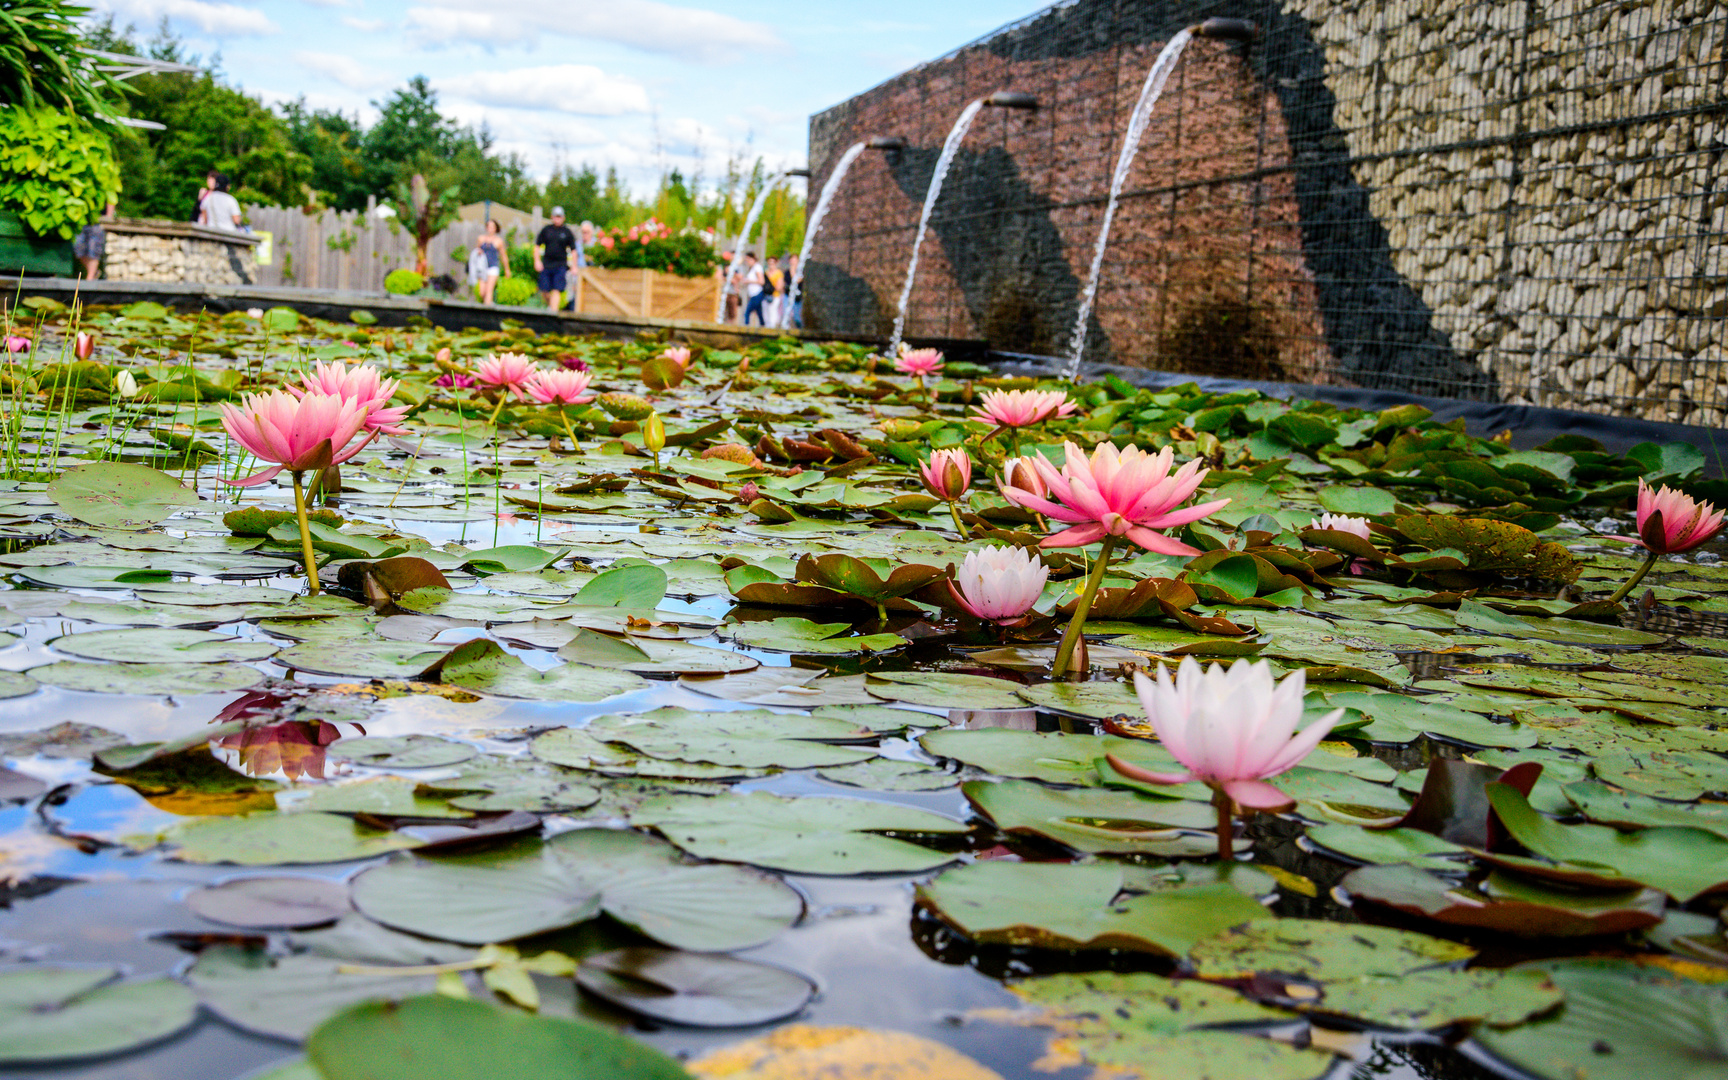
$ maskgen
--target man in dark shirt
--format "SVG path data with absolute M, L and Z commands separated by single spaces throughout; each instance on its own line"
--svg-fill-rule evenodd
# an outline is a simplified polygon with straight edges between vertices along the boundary
M 578 247 L 574 232 L 566 226 L 563 207 L 553 207 L 550 224 L 542 228 L 535 241 L 534 263 L 543 300 L 551 311 L 559 311 L 562 295 L 567 285 L 569 254 Z

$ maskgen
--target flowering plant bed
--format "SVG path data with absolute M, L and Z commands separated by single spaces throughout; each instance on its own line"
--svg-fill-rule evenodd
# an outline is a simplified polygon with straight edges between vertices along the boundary
M 1719 562 L 1722 489 L 1694 447 L 1645 445 L 1619 456 L 1576 437 L 1525 451 L 1436 422 L 1414 404 L 1369 413 L 1240 393 L 1014 379 L 919 352 L 887 361 L 854 346 L 777 340 L 741 352 L 558 335 L 358 327 L 269 312 L 183 315 L 146 303 L 73 312 L 39 299 L 12 309 L 6 340 L 0 685 L 0 830 L 8 901 L 0 929 L 22 959 L 0 966 L 0 1065 L 43 1074 L 120 1054 L 137 1072 L 242 1077 L 306 1047 L 287 1073 L 342 1080 L 384 1061 L 425 1078 L 543 1075 L 549 1057 L 617 1062 L 616 1077 L 807 1075 L 833 1061 L 987 1080 L 1057 1060 L 1128 1076 L 1314 1078 L 1365 1052 L 1431 1077 L 1476 1076 L 1463 1053 L 1548 1078 L 1704 1075 L 1721 1061 L 1728 770 L 1728 570 Z

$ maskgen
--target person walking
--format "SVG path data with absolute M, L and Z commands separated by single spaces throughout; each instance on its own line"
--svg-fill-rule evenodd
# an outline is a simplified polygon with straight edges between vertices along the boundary
M 216 172 L 211 174 L 210 180 L 213 186 L 202 199 L 199 223 L 208 228 L 236 232 L 241 231 L 242 211 L 237 201 L 229 191 L 230 178 L 225 174 Z
M 73 242 L 73 252 L 83 271 L 83 280 L 95 281 L 99 276 L 99 264 L 105 253 L 105 232 L 101 222 L 114 220 L 116 206 L 109 202 L 98 221 L 84 226 Z
M 780 261 L 770 256 L 765 267 L 766 284 L 765 288 L 768 298 L 764 305 L 767 313 L 766 326 L 780 327 L 781 310 L 785 293 L 785 280 Z
M 764 325 L 763 316 L 763 306 L 767 298 L 765 291 L 766 276 L 754 251 L 745 253 L 745 268 L 743 279 L 746 297 L 746 302 L 743 325 L 749 326 L 752 315 L 756 318 L 758 325 Z
M 485 223 L 483 233 L 476 242 L 476 251 L 484 258 L 485 266 L 479 280 L 481 302 L 488 305 L 495 304 L 495 291 L 501 275 L 510 276 L 508 253 L 502 237 L 500 223 L 495 219 L 489 219 Z
M 741 305 L 739 294 L 741 285 L 741 275 L 730 269 L 734 258 L 734 252 L 724 249 L 721 253 L 720 273 L 722 274 L 723 306 L 722 323 L 729 325 L 738 323 Z
M 787 271 L 788 293 L 786 299 L 786 316 L 782 325 L 799 329 L 803 328 L 802 315 L 802 305 L 803 295 L 802 282 L 799 276 L 799 258 L 797 254 L 787 254 Z
M 560 205 L 552 209 L 551 222 L 542 228 L 535 241 L 534 263 L 538 278 L 539 290 L 548 309 L 555 312 L 560 309 L 563 294 L 568 284 L 569 257 L 578 247 L 577 239 L 565 222 L 564 210 Z
M 203 203 L 207 196 L 215 187 L 216 178 L 218 174 L 216 170 L 212 169 L 207 172 L 204 185 L 198 189 L 194 203 L 193 211 L 189 219 L 192 224 L 201 224 L 203 219 Z

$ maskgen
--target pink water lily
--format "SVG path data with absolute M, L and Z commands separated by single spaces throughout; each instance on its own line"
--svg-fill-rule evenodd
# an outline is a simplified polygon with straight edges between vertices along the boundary
M 321 393 L 357 402 L 367 409 L 366 428 L 390 435 L 406 435 L 408 430 L 400 425 L 409 410 L 407 406 L 388 406 L 398 387 L 398 380 L 384 378 L 376 368 L 364 364 L 351 366 L 338 362 L 319 362 L 301 378 L 303 387 L 287 386 L 288 391 L 298 397 L 311 393 Z
M 1030 426 L 1051 418 L 1067 417 L 1078 407 L 1061 391 L 1014 390 L 1010 391 L 985 391 L 980 403 L 974 410 L 975 416 L 1003 427 L 1016 428 Z
M 938 373 L 944 366 L 943 354 L 935 349 L 911 349 L 903 352 L 892 364 L 897 372 L 921 377 Z
M 5 348 L 8 353 L 15 353 L 27 351 L 31 348 L 32 341 L 29 337 L 10 335 L 5 337 Z
M 537 372 L 526 386 L 529 396 L 539 403 L 557 405 L 580 404 L 594 400 L 594 396 L 586 392 L 592 376 L 588 371 L 558 369 Z
M 1723 528 L 1725 513 L 1708 502 L 1695 500 L 1682 492 L 1664 486 L 1654 491 L 1640 478 L 1636 509 L 1637 537 L 1622 538 L 1635 540 L 1647 550 L 1646 560 L 1610 598 L 1610 603 L 1619 603 L 1640 583 L 1661 556 L 1679 554 L 1695 549 L 1714 538 Z
M 934 451 L 929 460 L 920 466 L 920 474 L 924 484 L 931 494 L 942 500 L 951 502 L 959 499 L 965 495 L 970 485 L 972 465 L 969 455 L 963 448 L 950 448 Z
M 1033 554 L 1020 547 L 991 547 L 969 552 L 953 579 L 948 582 L 949 593 L 961 607 L 977 618 L 1006 625 L 1024 620 L 1041 595 L 1049 577 L 1049 568 Z
M 1048 497 L 1048 486 L 1034 465 L 1030 457 L 1014 457 L 1004 460 L 1001 481 L 998 486 L 1000 490 L 1005 492 L 1007 488 L 1012 487 L 1041 499 Z
M 664 350 L 661 355 L 671 360 L 682 368 L 688 368 L 691 358 L 691 350 L 686 347 L 670 347 Z
M 1199 550 L 1157 532 L 1201 520 L 1228 504 L 1225 498 L 1178 510 L 1208 473 L 1196 458 L 1172 474 L 1173 450 L 1170 446 L 1153 455 L 1132 446 L 1120 450 L 1109 442 L 1097 446 L 1089 458 L 1078 445 L 1065 443 L 1066 463 L 1060 471 L 1040 454 L 1027 459 L 1047 484 L 1047 497 L 1011 484 L 1002 488 L 1002 495 L 1015 504 L 1073 526 L 1044 539 L 1045 547 L 1078 547 L 1097 542 L 1106 537 L 1125 538 L 1150 551 L 1171 555 L 1199 555 Z
M 1372 535 L 1368 520 L 1364 518 L 1326 513 L 1311 521 L 1310 529 L 1342 532 L 1372 542 Z
M 1268 661 L 1238 660 L 1228 669 L 1216 664 L 1203 669 L 1191 656 L 1182 660 L 1173 681 L 1166 667 L 1160 663 L 1155 681 L 1136 671 L 1134 678 L 1136 694 L 1162 745 L 1189 771 L 1178 773 L 1154 772 L 1107 754 L 1109 766 L 1129 779 L 1161 785 L 1200 781 L 1213 789 L 1220 810 L 1219 851 L 1222 858 L 1232 857 L 1230 815 L 1238 808 L 1273 811 L 1289 808 L 1294 800 L 1266 780 L 1291 770 L 1314 750 L 1343 715 L 1344 709 L 1336 709 L 1297 732 L 1304 709 L 1305 673 L 1299 670 L 1278 681 Z
M 222 425 L 229 436 L 259 458 L 276 464 L 243 479 L 225 482 L 237 486 L 251 486 L 266 482 L 285 470 L 290 472 L 309 591 L 313 595 L 318 594 L 317 564 L 310 531 L 302 478 L 306 470 L 331 468 L 353 457 L 379 433 L 375 428 L 362 436 L 370 410 L 357 400 L 311 390 L 298 397 L 278 389 L 267 394 L 247 394 L 238 405 L 222 404 Z
M 80 360 L 86 360 L 92 357 L 96 339 L 94 335 L 80 330 L 75 336 L 73 350 L 74 356 Z
M 432 385 L 445 388 L 464 389 L 473 389 L 477 384 L 477 379 L 471 375 L 446 372 L 434 379 Z
M 479 363 L 476 373 L 479 384 L 504 392 L 512 393 L 519 399 L 526 399 L 526 388 L 535 375 L 537 370 L 533 360 L 526 355 L 506 352 L 487 357 Z
M 1725 514 L 1708 502 L 1697 501 L 1682 492 L 1664 486 L 1654 491 L 1640 478 L 1637 502 L 1636 518 L 1639 540 L 1648 551 L 1660 554 L 1678 554 L 1692 550 L 1709 541 L 1722 529 Z
M 253 486 L 269 481 L 284 470 L 297 473 L 342 463 L 355 455 L 373 438 L 370 432 L 357 443 L 353 441 L 365 427 L 368 409 L 358 401 L 319 392 L 306 393 L 300 398 L 280 389 L 264 394 L 247 394 L 238 405 L 226 402 L 221 406 L 223 426 L 228 435 L 256 457 L 275 464 L 253 475 L 227 483 L 236 486 Z

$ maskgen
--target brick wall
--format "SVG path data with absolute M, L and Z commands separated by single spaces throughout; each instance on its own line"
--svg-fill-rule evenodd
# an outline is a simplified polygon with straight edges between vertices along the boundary
M 1261 30 L 1251 47 L 1196 39 L 1176 71 L 1142 142 L 1107 252 L 1086 357 L 1183 371 L 1356 385 L 1637 413 L 1659 419 L 1720 422 L 1728 391 L 1722 308 L 1722 30 L 1728 14 L 1704 0 L 1561 1 L 1548 5 L 1415 0 L 1246 0 L 1233 4 L 1166 0 L 1083 0 L 1044 11 L 813 117 L 810 156 L 816 186 L 850 143 L 880 134 L 905 137 L 905 152 L 862 156 L 840 190 L 807 272 L 806 320 L 825 329 L 883 333 L 891 321 L 925 188 L 947 129 L 968 102 L 1003 88 L 1036 94 L 1037 112 L 986 109 L 967 138 L 936 210 L 909 311 L 909 332 L 984 337 L 1001 351 L 1064 354 L 1121 138 L 1153 57 L 1176 30 L 1215 14 L 1251 18 Z

